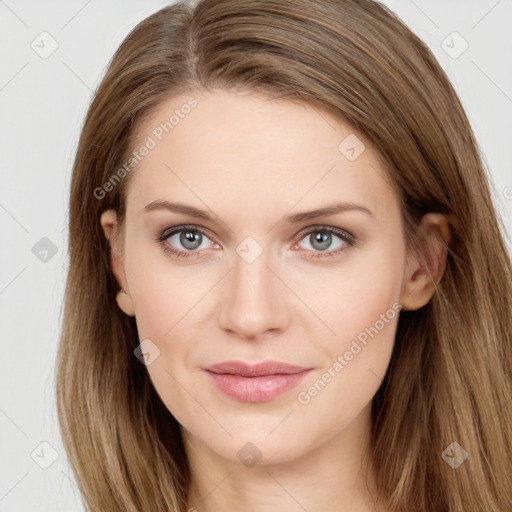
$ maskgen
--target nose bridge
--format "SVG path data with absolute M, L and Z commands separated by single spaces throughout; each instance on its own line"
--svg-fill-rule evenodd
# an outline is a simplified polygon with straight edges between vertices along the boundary
M 282 286 L 269 268 L 272 267 L 271 256 L 270 252 L 257 247 L 253 240 L 248 239 L 239 245 L 234 260 L 234 267 L 228 279 L 226 299 L 222 301 L 222 309 L 220 315 L 220 323 L 223 328 L 237 332 L 241 337 L 256 337 L 268 330 L 284 328 L 287 321 L 286 300 Z

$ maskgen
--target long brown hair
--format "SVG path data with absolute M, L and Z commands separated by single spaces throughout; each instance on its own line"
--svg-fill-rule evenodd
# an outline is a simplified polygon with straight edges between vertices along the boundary
M 145 368 L 133 354 L 139 343 L 135 320 L 121 313 L 114 299 L 119 288 L 110 268 L 109 247 L 98 221 L 103 210 L 114 208 L 123 221 L 127 186 L 134 171 L 118 173 L 132 150 L 137 127 L 162 101 L 175 94 L 219 87 L 226 89 L 243 88 L 265 93 L 268 97 L 304 101 L 321 108 L 360 132 L 380 153 L 394 185 L 400 192 L 406 239 L 413 241 L 420 217 L 429 211 L 450 214 L 452 235 L 445 274 L 430 302 L 418 311 L 401 311 L 392 361 L 373 403 L 372 461 L 376 472 L 378 489 L 390 509 L 420 512 L 510 512 L 512 508 L 512 295 L 511 262 L 504 243 L 503 226 L 493 207 L 487 176 L 470 124 L 452 85 L 427 46 L 389 9 L 373 0 L 201 0 L 193 4 L 181 2 L 156 12 L 133 29 L 115 54 L 87 112 L 74 164 L 69 209 L 69 272 L 65 294 L 64 317 L 58 357 L 57 400 L 63 440 L 87 509 L 92 512 L 183 511 L 190 475 L 177 422 L 157 396 Z M 467 460 L 456 469 L 443 460 L 443 451 L 456 441 L 468 454 Z

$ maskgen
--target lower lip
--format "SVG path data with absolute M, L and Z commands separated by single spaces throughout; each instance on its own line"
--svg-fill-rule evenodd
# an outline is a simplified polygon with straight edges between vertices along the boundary
M 271 375 L 255 377 L 243 377 L 238 375 L 226 374 L 218 374 L 208 371 L 206 371 L 218 389 L 235 400 L 254 403 L 268 401 L 297 386 L 311 370 L 306 370 L 302 372 L 294 374 L 287 374 Z

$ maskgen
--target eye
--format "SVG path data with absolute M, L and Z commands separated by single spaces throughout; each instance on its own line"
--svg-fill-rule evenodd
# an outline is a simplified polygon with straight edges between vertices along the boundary
M 208 241 L 212 242 L 204 231 L 195 226 L 179 226 L 172 228 L 167 228 L 158 236 L 157 241 L 162 247 L 164 251 L 180 258 L 192 257 L 196 257 L 200 255 L 200 250 L 208 248 Z M 340 229 L 327 226 L 320 226 L 307 232 L 300 238 L 300 242 L 305 239 L 312 249 L 308 248 L 302 249 L 307 253 L 311 253 L 305 257 L 321 258 L 333 257 L 355 244 L 355 237 L 349 233 Z M 298 242 L 292 248 L 300 247 Z M 336 244 L 336 237 L 338 241 Z
M 326 227 L 318 227 L 313 230 L 308 231 L 301 239 L 306 241 L 312 249 L 306 247 L 306 251 L 313 253 L 309 257 L 332 257 L 347 249 L 347 248 L 355 244 L 355 237 L 342 229 L 324 226 Z M 294 247 L 300 246 L 299 244 L 295 244 Z M 334 241 L 337 237 L 338 242 Z
M 194 226 L 180 226 L 170 230 L 167 229 L 156 239 L 162 246 L 165 252 L 169 252 L 178 257 L 187 257 L 196 256 L 200 249 L 208 248 L 208 244 L 203 247 L 203 243 L 209 239 L 207 235 L 201 230 Z

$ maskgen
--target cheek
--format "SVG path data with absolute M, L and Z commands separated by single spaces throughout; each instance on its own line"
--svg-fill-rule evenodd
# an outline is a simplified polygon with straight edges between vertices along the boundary
M 199 413 L 196 403 L 190 396 L 200 396 L 200 392 L 195 389 L 195 382 L 187 373 L 185 364 L 194 348 L 191 336 L 196 310 L 195 306 L 204 296 L 212 285 L 197 279 L 197 273 L 173 266 L 162 257 L 156 257 L 150 254 L 144 254 L 131 253 L 131 259 L 126 261 L 127 274 L 136 314 L 136 323 L 140 340 L 150 339 L 153 344 L 151 350 L 158 351 L 158 355 L 146 368 L 156 391 L 168 409 L 180 424 L 194 424 L 189 420 Z
M 325 379 L 334 383 L 328 385 L 330 391 L 322 392 L 323 398 L 317 401 L 317 407 L 342 397 L 345 404 L 351 403 L 356 408 L 373 396 L 386 372 L 393 349 L 400 308 L 399 300 L 402 283 L 405 255 L 403 247 L 390 244 L 377 251 L 357 252 L 354 264 L 341 268 L 339 274 L 330 281 L 328 288 L 329 292 L 322 294 L 315 288 L 315 307 L 322 319 L 332 332 L 326 336 L 322 344 L 325 356 L 322 372 L 329 372 Z M 317 388 L 323 389 L 320 383 Z
M 343 425 L 356 415 L 373 398 L 385 375 L 393 349 L 401 306 L 399 302 L 405 258 L 404 247 L 390 245 L 379 251 L 373 251 L 366 257 L 359 256 L 357 263 L 340 273 L 340 279 L 331 283 L 329 298 L 322 306 L 317 298 L 319 311 L 323 312 L 325 321 L 335 333 L 322 343 L 326 357 L 324 367 L 300 390 L 297 399 L 304 407 L 303 413 L 309 417 L 331 417 L 336 425 Z M 339 408 L 332 404 L 340 404 Z
M 181 266 L 171 262 L 161 250 L 153 247 L 147 248 L 133 248 L 129 253 L 127 244 L 126 272 L 135 309 L 138 330 L 140 338 L 151 337 L 161 341 L 171 337 L 175 328 L 182 319 L 186 321 L 187 312 L 207 293 L 208 287 L 204 280 L 197 280 L 197 273 L 190 267 Z
M 393 304 L 398 303 L 402 286 L 403 272 L 405 261 L 405 254 L 402 246 L 384 245 L 377 250 L 360 251 L 354 252 L 347 264 L 340 267 L 339 271 L 332 272 L 321 286 L 322 280 L 317 280 L 318 286 L 310 287 L 307 297 L 314 306 L 315 310 L 335 334 L 331 336 L 333 349 L 339 349 L 339 343 L 343 344 L 352 339 L 369 327 L 378 322 L 378 326 L 382 328 L 381 316 L 389 311 L 389 317 L 394 316 Z

